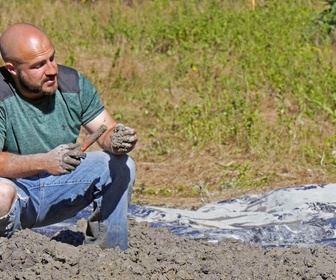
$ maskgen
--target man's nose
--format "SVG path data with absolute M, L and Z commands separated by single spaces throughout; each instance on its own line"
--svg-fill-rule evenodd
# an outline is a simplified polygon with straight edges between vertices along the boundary
M 56 75 L 57 73 L 57 65 L 56 61 L 49 61 L 47 64 L 47 66 L 45 74 L 48 75 Z

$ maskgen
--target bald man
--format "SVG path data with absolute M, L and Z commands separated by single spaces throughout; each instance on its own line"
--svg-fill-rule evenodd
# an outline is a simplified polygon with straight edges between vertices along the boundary
M 0 70 L 0 236 L 9 237 L 19 229 L 40 227 L 60 222 L 74 216 L 93 202 L 93 212 L 88 221 L 84 243 L 97 243 L 103 248 L 120 247 L 123 251 L 128 247 L 127 211 L 135 176 L 135 165 L 132 159 L 127 155 L 135 146 L 138 138 L 135 130 L 118 123 L 106 110 L 95 88 L 83 74 L 74 69 L 59 65 L 56 61 L 54 48 L 51 41 L 46 34 L 35 26 L 25 23 L 18 23 L 8 27 L 0 36 L 0 51 L 5 64 Z M 102 124 L 108 128 L 98 141 L 102 150 L 91 152 L 82 152 L 78 147 L 77 140 L 82 126 L 90 133 L 95 132 Z

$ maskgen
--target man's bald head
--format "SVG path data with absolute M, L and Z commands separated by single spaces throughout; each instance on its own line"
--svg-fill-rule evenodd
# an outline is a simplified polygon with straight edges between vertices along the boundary
M 45 33 L 36 27 L 30 24 L 26 23 L 17 23 L 8 27 L 2 34 L 0 38 L 0 50 L 2 58 L 6 62 L 19 63 L 27 59 L 33 58 L 36 52 L 42 44 L 51 44 L 50 40 Z
M 55 51 L 51 42 L 45 33 L 33 25 L 25 23 L 16 23 L 7 28 L 0 37 L 0 51 L 7 70 L 11 75 L 17 91 L 22 95 L 28 98 L 39 98 L 45 95 L 50 95 L 55 93 L 58 87 L 58 67 L 55 58 Z

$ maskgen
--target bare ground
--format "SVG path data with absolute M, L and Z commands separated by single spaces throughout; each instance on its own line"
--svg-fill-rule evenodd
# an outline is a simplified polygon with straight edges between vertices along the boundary
M 173 235 L 166 229 L 154 229 L 146 223 L 140 223 L 130 220 L 129 238 L 129 250 L 110 249 L 102 250 L 98 247 L 91 245 L 79 245 L 83 237 L 84 220 L 80 220 L 73 228 L 56 234 L 51 240 L 47 237 L 29 230 L 22 230 L 9 239 L 1 238 L 0 255 L 0 279 L 130 279 L 336 279 L 336 249 L 328 247 L 304 248 L 270 248 L 266 249 L 242 243 L 233 239 L 223 240 L 218 243 L 212 243 L 181 238 Z

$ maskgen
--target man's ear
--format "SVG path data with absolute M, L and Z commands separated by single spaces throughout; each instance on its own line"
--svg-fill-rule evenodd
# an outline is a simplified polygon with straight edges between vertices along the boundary
M 15 76 L 17 75 L 17 72 L 15 66 L 10 62 L 6 62 L 5 65 L 6 68 L 10 73 L 11 74 Z

